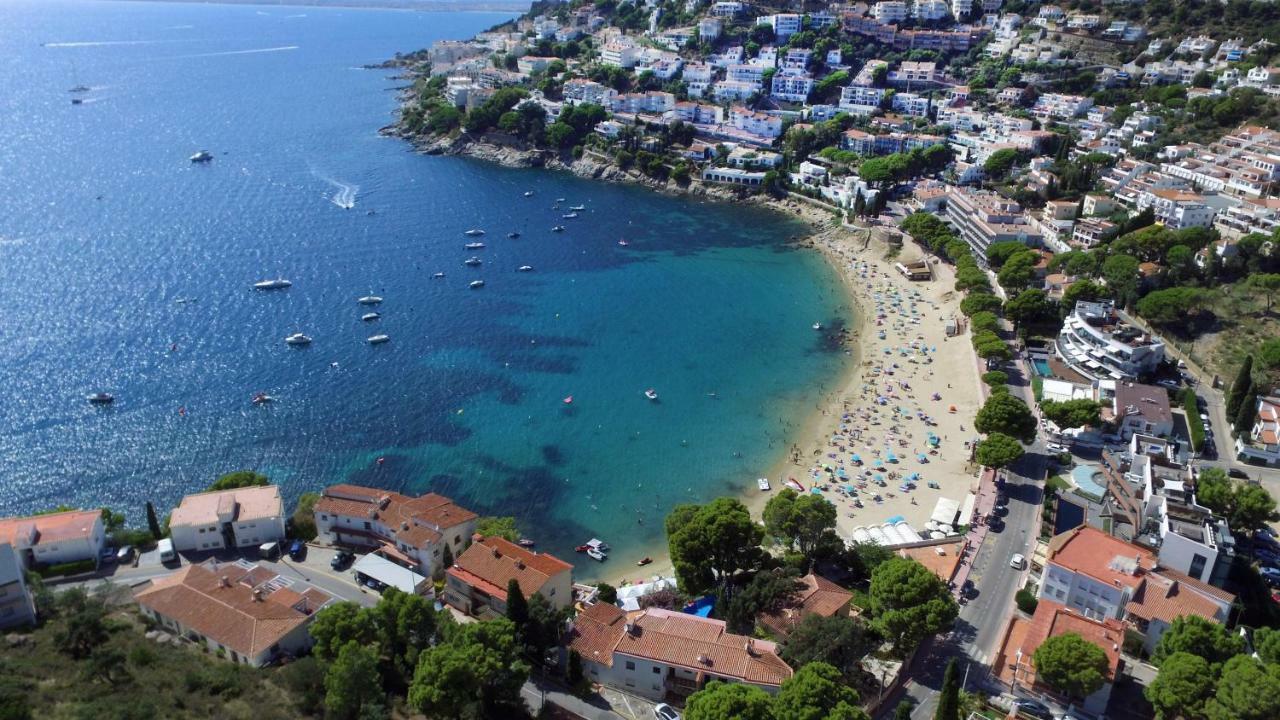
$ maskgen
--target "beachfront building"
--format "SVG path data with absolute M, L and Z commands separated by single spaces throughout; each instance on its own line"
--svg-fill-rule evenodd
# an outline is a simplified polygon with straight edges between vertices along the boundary
M 284 506 L 278 486 L 267 485 L 186 495 L 170 515 L 170 535 L 176 552 L 211 551 L 227 548 L 256 547 L 265 543 L 280 541 L 286 539 Z
M 1039 599 L 1060 603 L 1088 617 L 1122 619 L 1126 607 L 1141 582 L 1142 575 L 1156 566 L 1156 558 L 1151 552 L 1089 526 L 1081 526 L 1070 531 L 1057 535 L 1050 540 L 1047 561 L 1038 594 Z
M 412 498 L 394 492 L 348 484 L 340 484 L 325 488 L 316 504 L 314 513 L 318 539 L 324 543 L 368 549 L 428 577 L 442 560 L 443 550 L 447 545 L 456 559 L 475 530 L 477 514 L 454 503 L 451 499 L 434 493 Z
M 26 570 L 18 553 L 9 542 L 0 539 L 0 629 L 35 624 L 37 617 L 34 601 L 26 584 L 25 576 Z
M 821 617 L 852 616 L 859 612 L 852 603 L 854 594 L 821 576 L 811 572 L 799 580 L 802 587 L 776 610 L 762 613 L 757 618 L 758 623 L 769 631 L 774 636 L 785 640 L 806 617 L 813 615 Z
M 105 529 L 100 510 L 74 510 L 26 517 L 0 519 L 0 543 L 11 547 L 22 567 L 29 569 L 41 566 L 87 561 L 99 562 L 106 542 Z
M 1280 398 L 1267 396 L 1257 398 L 1255 421 L 1248 434 L 1236 438 L 1237 458 L 1248 461 L 1260 461 L 1269 465 L 1280 465 Z
M 1031 227 L 1020 205 L 991 192 L 961 187 L 954 190 L 947 198 L 946 218 L 960 236 L 971 248 L 979 263 L 985 262 L 987 248 L 993 243 L 1007 241 L 1017 241 L 1032 247 L 1041 245 L 1041 235 Z
M 701 689 L 709 681 L 745 683 L 774 694 L 794 672 L 779 656 L 775 643 L 729 633 L 723 621 L 684 613 L 653 608 L 629 614 L 609 603 L 597 603 L 586 608 L 575 617 L 566 635 L 567 647 L 581 656 L 584 673 L 592 681 L 659 701 L 669 696 L 686 697 Z
M 169 632 L 205 646 L 209 651 L 234 663 L 260 667 L 284 657 L 304 654 L 313 644 L 307 628 L 317 612 L 335 599 L 329 594 L 243 560 L 223 564 L 212 559 L 205 563 L 186 566 L 170 575 L 155 579 L 135 596 L 141 612 Z
M 505 616 L 509 581 L 516 580 L 526 598 L 539 594 L 556 610 L 570 606 L 573 600 L 572 566 L 550 554 L 532 551 L 496 536 L 476 536 L 473 542 L 446 572 L 446 581 L 442 601 L 464 613 L 484 618 Z
M 701 177 L 704 182 L 748 186 L 758 186 L 763 184 L 767 172 L 742 170 L 734 168 L 724 168 L 709 166 L 702 171 Z
M 1065 320 L 1056 342 L 1056 352 L 1059 358 L 1073 370 L 1092 380 L 1141 378 L 1153 372 L 1166 356 L 1162 341 L 1121 320 L 1116 311 L 1113 300 L 1097 301 L 1079 301 Z

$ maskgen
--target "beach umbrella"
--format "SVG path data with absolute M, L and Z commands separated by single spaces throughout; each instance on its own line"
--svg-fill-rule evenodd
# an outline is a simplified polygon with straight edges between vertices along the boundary
M 878 468 L 883 466 L 883 462 L 878 459 L 874 461 L 873 465 Z
M 876 474 L 874 477 L 875 481 L 879 482 L 883 482 L 884 478 L 885 477 L 881 474 Z
M 855 453 L 856 454 L 852 454 L 851 459 L 853 462 L 861 464 L 862 462 L 862 458 L 861 460 L 860 455 Z
M 916 455 L 919 462 L 927 462 L 927 457 L 924 453 L 920 453 Z

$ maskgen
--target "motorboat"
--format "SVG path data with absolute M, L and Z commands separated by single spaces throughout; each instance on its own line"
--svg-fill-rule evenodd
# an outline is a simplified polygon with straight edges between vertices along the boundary
M 562 403 L 566 405 L 569 405 L 573 403 L 574 399 L 572 395 L 570 395 L 563 398 Z
M 605 542 L 596 538 L 592 538 L 586 542 L 586 546 L 589 548 L 595 549 L 603 553 L 608 553 L 612 548 Z
M 566 201 L 566 199 L 564 198 L 557 198 L 556 201 L 558 203 L 562 203 Z
M 822 325 L 820 323 L 816 322 L 812 325 L 812 329 L 816 331 L 820 331 L 822 329 Z
M 507 238 L 510 239 L 516 239 L 520 237 L 520 233 L 518 232 L 513 232 L 515 231 L 507 233 Z
M 433 280 L 434 279 L 441 279 L 445 277 L 445 273 L 443 272 L 437 272 L 432 275 Z
M 655 389 L 649 388 L 644 391 L 644 396 L 648 399 L 652 401 L 658 400 L 658 395 Z
M 390 339 L 389 335 L 382 334 L 378 334 L 370 337 L 366 340 L 369 344 L 374 345 L 385 343 L 389 341 Z
M 74 105 L 82 105 L 84 102 L 84 100 L 80 98 L 72 98 L 71 100 L 71 104 Z
M 531 272 L 534 268 L 529 265 L 523 265 L 518 268 L 518 272 Z
M 212 154 L 206 151 L 200 151 L 190 156 L 189 160 L 194 163 L 206 163 L 210 162 L 215 158 Z
M 628 241 L 624 239 L 620 239 L 617 244 L 620 246 L 625 247 L 629 246 L 629 242 Z
M 590 548 L 585 552 L 589 557 L 599 562 L 604 562 L 607 558 L 608 555 L 594 548 Z
M 288 279 L 278 278 L 277 279 L 265 280 L 254 283 L 253 288 L 257 290 L 272 290 L 289 288 L 293 284 Z
M 483 280 L 474 280 L 469 283 L 469 287 L 472 289 L 478 289 L 484 287 L 485 283 Z
M 73 93 L 86 93 L 91 91 L 91 88 L 82 84 L 78 84 L 67 91 Z
M 636 565 L 642 567 L 650 564 L 654 561 L 649 557 L 647 556 L 636 562 Z
M 534 196 L 534 191 L 530 190 L 523 193 L 524 198 L 525 197 L 530 197 Z
M 381 318 L 380 313 L 374 312 L 370 312 L 362 315 L 361 320 L 367 322 L 375 321 Z
M 477 257 L 471 257 L 464 261 L 464 265 L 475 267 L 481 265 L 482 261 Z
M 91 404 L 96 404 L 100 405 L 109 404 L 114 401 L 114 397 L 112 394 L 104 392 L 92 393 L 86 397 L 87 402 Z
M 762 491 L 771 491 L 771 486 L 770 481 L 766 478 L 758 478 L 757 482 L 758 488 Z
M 364 305 L 377 305 L 383 301 L 382 297 L 371 294 L 358 298 L 357 303 Z
M 252 399 L 253 404 L 261 405 L 273 402 L 275 398 L 263 392 L 259 392 L 254 395 Z
M 569 209 L 572 211 L 577 212 L 585 211 L 586 207 L 583 205 L 579 205 L 575 206 L 571 206 Z
M 557 225 L 552 228 L 552 232 L 563 232 L 565 229 L 565 227 L 561 225 Z
M 486 231 L 479 229 L 473 229 L 466 230 L 463 234 L 469 237 L 476 237 L 484 235 Z
M 574 219 L 580 216 L 575 212 L 571 212 L 566 214 L 562 215 L 562 218 L 567 219 Z
M 312 342 L 312 338 L 300 332 L 298 332 L 285 337 L 285 344 L 296 346 L 302 346 L 310 344 Z
M 517 543 L 519 546 L 527 548 L 532 547 L 536 544 L 534 540 L 527 538 L 520 538 Z
M 473 242 L 465 245 L 464 248 L 468 250 L 474 250 L 483 249 L 485 246 L 485 244 L 481 242 Z

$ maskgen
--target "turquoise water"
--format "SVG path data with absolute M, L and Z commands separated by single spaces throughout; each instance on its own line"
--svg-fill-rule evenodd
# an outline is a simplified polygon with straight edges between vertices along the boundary
M 1102 479 L 1101 472 L 1095 465 L 1078 465 L 1072 472 L 1072 479 L 1075 485 L 1089 495 L 1100 498 L 1105 494 L 1105 489 L 1101 483 Z
M 1048 361 L 1044 359 L 1033 359 L 1032 364 L 1037 374 L 1043 377 L 1052 377 L 1052 373 Z
M 837 326 L 850 316 L 836 277 L 817 255 L 784 245 L 801 227 L 761 211 L 678 199 L 542 171 L 505 169 L 464 159 L 420 156 L 375 131 L 390 121 L 398 80 L 360 66 L 446 38 L 466 37 L 503 19 L 496 15 L 183 4 L 19 1 L 0 5 L 0 388 L 0 514 L 25 512 L 61 504 L 114 506 L 138 518 L 147 499 L 164 508 L 229 469 L 259 468 L 281 484 L 288 498 L 344 480 L 416 493 L 434 489 L 486 513 L 515 514 L 545 548 L 561 552 L 593 535 L 609 539 L 622 559 L 658 538 L 669 507 L 755 486 L 754 479 L 786 446 L 786 435 L 842 370 L 847 357 L 809 326 Z M 377 323 L 363 323 L 356 298 L 372 292 L 384 297 Z M 558 196 L 588 207 L 580 219 L 563 221 L 551 205 Z M 287 291 L 255 294 L 250 283 L 279 275 L 294 281 Z M 466 251 L 463 230 L 486 228 L 485 250 Z M 114 407 L 90 408 L 83 396 L 99 390 L 116 394 Z M 315 338 L 301 350 L 282 343 L 294 331 Z M 92 86 L 83 105 L 71 105 L 69 87 Z M 207 166 L 186 158 L 201 148 L 216 154 Z M 249 402 L 260 391 L 278 398 L 266 408 Z M 380 331 L 393 339 L 373 348 L 365 339 Z M 479 269 L 462 265 L 470 254 L 485 260 Z

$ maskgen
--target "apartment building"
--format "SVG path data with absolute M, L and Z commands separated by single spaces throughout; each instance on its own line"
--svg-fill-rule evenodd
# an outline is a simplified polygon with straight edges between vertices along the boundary
M 1077 221 L 1073 228 L 1072 235 L 1072 244 L 1077 247 L 1088 248 L 1093 248 L 1115 235 L 1119 227 L 1114 223 L 1099 218 L 1087 217 Z
M 720 106 L 685 101 L 676 103 L 674 111 L 674 116 L 683 122 L 699 124 L 718 124 L 723 122 L 724 112 Z
M 1084 115 L 1093 104 L 1092 98 L 1083 96 L 1047 93 L 1038 97 L 1036 103 L 1031 109 L 1031 113 L 1043 120 L 1054 119 L 1067 120 Z
M 1126 440 L 1137 434 L 1160 437 L 1167 437 L 1173 432 L 1173 421 L 1172 410 L 1166 389 L 1153 385 L 1148 385 L 1127 381 L 1117 381 L 1113 401 L 1113 413 L 1119 435 Z
M 778 41 L 783 42 L 792 35 L 798 33 L 802 28 L 802 16 L 794 13 L 785 13 L 760 17 L 756 19 L 756 24 L 767 24 L 771 26 Z
M 714 16 L 720 18 L 732 18 L 745 12 L 746 8 L 745 3 L 734 0 L 720 0 L 712 5 L 710 12 Z
M 987 248 L 993 243 L 1007 241 L 1017 241 L 1032 247 L 1038 246 L 1043 242 L 1040 234 L 1031 227 L 1020 205 L 1005 199 L 994 193 L 968 188 L 958 188 L 948 197 L 946 218 L 962 239 L 970 246 L 980 263 L 984 261 Z
M 733 106 L 730 111 L 730 122 L 734 128 L 759 136 L 767 138 L 776 138 L 782 134 L 782 119 L 779 117 L 751 110 L 743 106 Z
M 1153 372 L 1165 357 L 1165 348 L 1162 341 L 1121 320 L 1112 300 L 1095 302 L 1079 301 L 1065 320 L 1056 340 L 1056 355 L 1073 370 L 1092 380 L 1112 379 L 1117 380 L 1141 378 Z
M 915 93 L 899 92 L 892 95 L 892 107 L 894 111 L 913 117 L 928 118 L 931 103 L 929 97 Z
M 885 94 L 885 89 L 858 85 L 850 85 L 842 88 L 839 105 L 842 109 L 865 108 L 867 113 L 879 108 Z
M 1220 209 L 1214 217 L 1214 226 L 1224 237 L 1236 239 L 1255 232 L 1270 235 L 1280 227 L 1280 198 L 1271 197 L 1259 198 L 1250 198 L 1246 197 L 1237 205 L 1229 205 Z
M 641 93 L 631 93 L 619 95 L 613 99 L 611 106 L 613 112 L 618 113 L 637 114 L 641 113 L 660 114 L 674 110 L 676 105 L 675 94 L 661 91 L 648 91 Z
M 709 42 L 713 41 L 721 35 L 723 30 L 723 20 L 714 17 L 712 18 L 704 18 L 698 22 L 698 36 L 700 41 L 705 42 Z
M 171 513 L 169 527 L 174 549 L 180 552 L 197 551 L 213 551 L 229 548 L 252 548 L 268 542 L 282 541 L 286 538 L 284 505 L 278 486 L 269 485 L 187 495 Z
M 903 61 L 896 70 L 888 71 L 887 80 L 890 84 L 897 86 L 905 86 L 914 83 L 934 83 L 938 77 L 936 62 Z
M 613 41 L 606 44 L 601 50 L 600 63 L 606 65 L 629 69 L 635 66 L 641 55 L 640 49 L 628 43 L 620 41 Z
M 1151 208 L 1157 221 L 1172 229 L 1178 230 L 1193 227 L 1211 227 L 1217 210 L 1207 205 L 1200 194 L 1173 189 L 1155 189 L 1140 193 L 1138 200 L 1138 211 Z
M 446 581 L 442 601 L 466 614 L 482 617 L 502 617 L 506 615 L 509 583 L 515 579 L 526 599 L 539 594 L 556 610 L 570 606 L 573 601 L 572 565 L 549 554 L 532 551 L 496 536 L 477 536 L 446 572 Z
M 745 83 L 749 83 L 753 85 L 758 89 L 762 82 L 764 73 L 767 68 L 761 65 L 747 64 L 730 65 L 726 70 L 726 80 L 733 82 Z
M 1123 664 L 1120 649 L 1124 639 L 1126 624 L 1111 618 L 1101 619 L 1087 616 L 1058 602 L 1042 599 L 1038 604 L 1028 628 L 1017 646 L 1012 646 L 1013 637 L 1007 638 L 1000 655 L 1006 667 L 997 670 L 1002 676 L 1008 675 L 1016 687 L 1032 689 L 1036 693 L 1049 694 L 1053 691 L 1039 679 L 1033 660 L 1036 651 L 1047 639 L 1067 634 L 1075 635 L 1102 649 L 1106 659 L 1106 665 L 1103 686 L 1093 694 L 1078 703 L 1084 711 L 1094 715 L 1103 713 L 1108 706 L 1114 682 L 1120 675 Z
M 581 104 L 591 104 L 603 107 L 610 107 L 613 98 L 617 96 L 617 91 L 594 81 L 583 79 L 574 79 L 564 82 L 562 93 L 565 103 L 572 105 Z
M 11 546 L 21 566 L 28 569 L 37 567 L 89 560 L 95 563 L 99 561 L 106 542 L 105 529 L 100 510 L 74 510 L 24 517 L 0 519 L 0 544 Z
M 712 95 L 716 102 L 723 103 L 738 101 L 745 101 L 760 91 L 760 83 L 725 80 L 716 82 L 711 87 Z
M 814 83 L 813 78 L 806 73 L 794 72 L 779 72 L 772 77 L 771 84 L 771 96 L 780 100 L 800 103 L 804 102 L 812 91 Z
M 909 7 L 907 3 L 899 0 L 883 0 L 874 4 L 873 11 L 873 16 L 878 23 L 887 24 L 897 23 L 906 19 L 909 15 Z
M 1270 465 L 1280 465 L 1280 398 L 1265 396 L 1257 398 L 1255 421 L 1247 436 L 1242 436 L 1236 439 L 1237 458 L 1247 460 L 1260 461 Z
M 37 621 L 37 614 L 33 599 L 27 586 L 25 578 L 26 569 L 20 556 L 12 544 L 0 538 L 0 629 L 32 625 Z
M 914 19 L 925 22 L 935 22 L 946 18 L 950 16 L 950 6 L 946 0 L 915 0 L 911 9 L 911 15 Z

